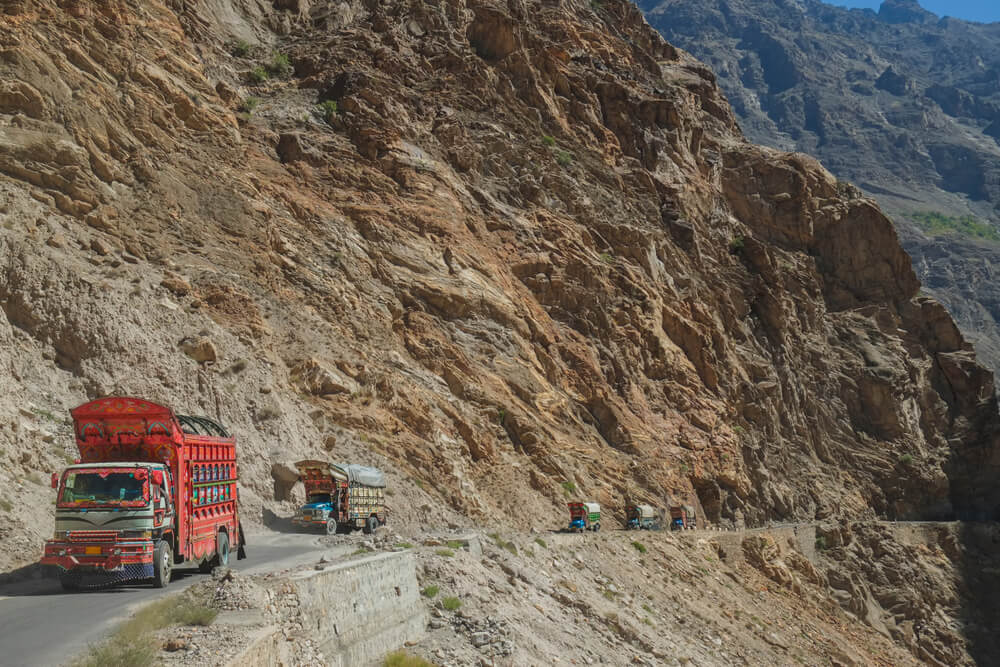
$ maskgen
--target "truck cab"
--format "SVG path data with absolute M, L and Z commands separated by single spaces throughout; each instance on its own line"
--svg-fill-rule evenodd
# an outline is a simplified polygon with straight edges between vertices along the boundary
M 154 549 L 158 541 L 172 538 L 175 511 L 169 469 L 162 463 L 138 462 L 102 462 L 75 465 L 66 469 L 61 476 L 53 475 L 53 488 L 57 488 L 54 536 L 45 545 L 43 562 L 60 566 L 64 575 L 61 579 L 66 588 L 75 588 L 81 577 L 88 573 L 120 572 L 122 579 L 150 579 L 155 577 Z
M 294 525 L 309 528 L 320 528 L 331 534 L 361 529 L 367 534 L 374 533 L 379 526 L 385 525 L 387 518 L 385 504 L 385 476 L 380 470 L 362 465 L 341 463 L 336 464 L 313 460 L 303 460 L 295 464 L 306 491 L 306 502 L 291 520 Z
M 584 530 L 599 531 L 601 514 L 600 504 L 591 502 L 573 502 L 567 504 L 570 514 L 569 531 L 583 532 Z

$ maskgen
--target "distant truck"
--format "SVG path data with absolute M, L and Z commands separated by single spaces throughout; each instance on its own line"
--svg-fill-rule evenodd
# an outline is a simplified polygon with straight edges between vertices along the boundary
M 585 530 L 600 531 L 601 509 L 598 503 L 589 502 L 583 503 L 579 502 L 567 503 L 570 513 L 569 531 L 583 532 Z
M 379 526 L 387 524 L 387 515 L 385 504 L 385 475 L 375 468 L 352 464 L 335 464 L 312 460 L 303 460 L 295 464 L 305 488 L 307 501 L 292 520 L 296 526 L 326 529 L 326 533 L 348 532 L 360 528 L 367 534 L 373 534 Z
M 661 521 L 659 512 L 651 506 L 647 505 L 626 505 L 626 530 L 637 530 L 641 529 L 650 530 L 659 530 L 661 526 Z
M 695 529 L 697 525 L 694 507 L 686 505 L 679 506 L 671 506 L 669 509 L 671 520 L 670 528 L 672 531 L 677 530 Z
M 46 541 L 41 563 L 58 567 L 61 584 L 66 589 L 131 580 L 151 579 L 155 588 L 168 585 L 174 565 L 197 564 L 204 572 L 229 563 L 231 547 L 237 546 L 237 559 L 245 558 L 244 538 L 238 515 L 236 440 L 220 424 L 207 418 L 177 415 L 169 408 L 137 398 L 109 397 L 90 402 L 71 410 L 79 460 L 60 474 L 52 473 L 52 487 L 57 490 L 54 538 Z

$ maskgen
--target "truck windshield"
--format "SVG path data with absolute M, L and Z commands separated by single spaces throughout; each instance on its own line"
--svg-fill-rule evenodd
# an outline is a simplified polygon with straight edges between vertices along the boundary
M 70 506 L 111 505 L 118 506 L 145 506 L 149 498 L 149 490 L 146 470 L 133 468 L 129 469 L 104 469 L 73 470 L 66 474 L 59 496 L 59 506 Z
M 331 503 L 331 497 L 329 493 L 313 493 L 308 496 L 307 504 L 319 503 Z

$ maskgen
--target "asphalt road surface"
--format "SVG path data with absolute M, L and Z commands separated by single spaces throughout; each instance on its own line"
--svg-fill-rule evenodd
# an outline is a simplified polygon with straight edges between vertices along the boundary
M 93 591 L 65 593 L 56 579 L 35 580 L 0 586 L 0 664 L 4 667 L 52 667 L 69 662 L 85 651 L 89 645 L 99 641 L 134 609 L 141 604 L 181 590 L 206 578 L 195 570 L 175 569 L 170 585 L 163 589 L 154 589 L 147 582 Z M 310 562 L 329 549 L 320 546 L 316 535 L 300 534 L 268 534 L 248 536 L 247 559 L 236 561 L 234 551 L 231 563 L 234 569 L 249 573 L 280 569 Z

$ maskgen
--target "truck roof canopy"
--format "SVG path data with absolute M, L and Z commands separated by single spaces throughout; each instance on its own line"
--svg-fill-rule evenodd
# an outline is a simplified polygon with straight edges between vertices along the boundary
M 188 445 L 223 446 L 233 448 L 233 440 L 224 427 L 209 418 L 178 416 L 170 408 L 141 399 L 115 396 L 96 399 L 71 410 L 77 444 L 83 462 L 111 461 L 129 459 L 176 463 L 178 448 Z M 220 458 L 222 454 L 213 451 L 211 458 Z
M 316 460 L 305 460 L 294 463 L 300 474 L 307 470 L 319 470 L 324 475 L 328 475 L 338 480 L 360 484 L 365 486 L 382 488 L 386 486 L 385 476 L 383 472 L 376 468 L 355 464 L 339 463 L 335 464 Z

